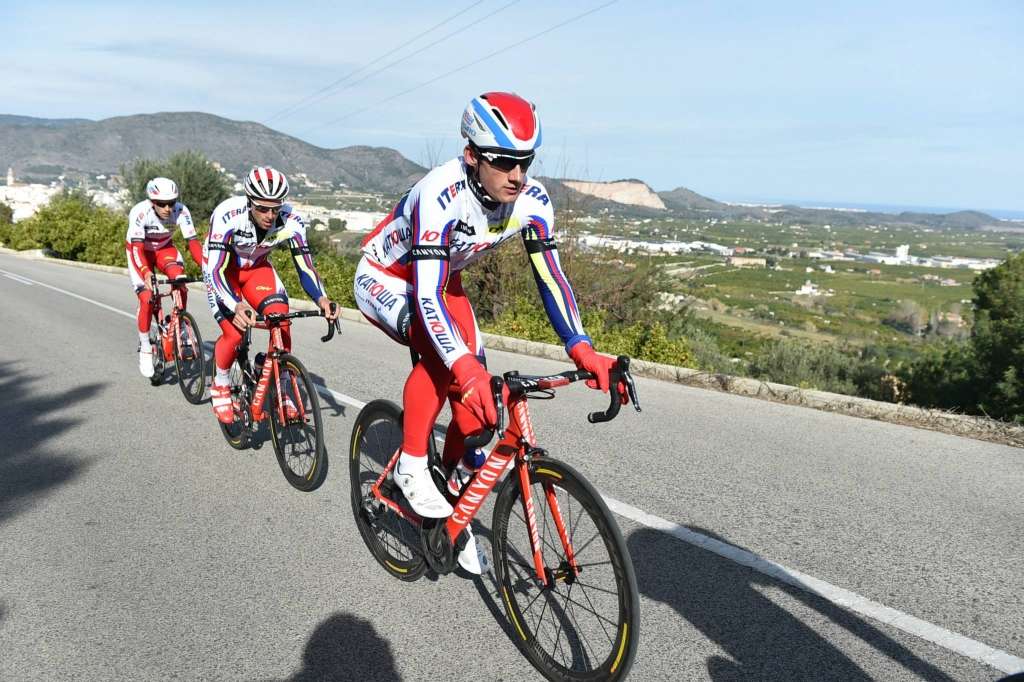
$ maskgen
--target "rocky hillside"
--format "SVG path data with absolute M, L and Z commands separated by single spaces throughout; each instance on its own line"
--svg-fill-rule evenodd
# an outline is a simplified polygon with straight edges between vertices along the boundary
M 608 200 L 622 204 L 664 210 L 666 207 L 660 196 L 641 180 L 630 179 L 608 182 L 597 182 L 573 180 L 562 180 L 563 184 L 582 194 Z

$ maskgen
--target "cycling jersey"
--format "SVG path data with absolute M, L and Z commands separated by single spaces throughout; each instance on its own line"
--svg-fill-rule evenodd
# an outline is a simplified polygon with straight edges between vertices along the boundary
M 167 221 L 162 221 L 157 215 L 149 199 L 137 203 L 129 212 L 129 225 L 126 239 L 127 243 L 142 243 L 146 251 L 156 251 L 171 243 L 175 226 L 180 229 L 185 240 L 193 240 L 198 237 L 188 208 L 182 202 L 176 202 Z
M 130 211 L 126 239 L 126 248 L 132 284 L 136 291 L 145 287 L 144 282 L 151 275 L 153 254 L 157 252 L 165 253 L 169 249 L 174 249 L 172 242 L 173 234 L 176 227 L 180 230 L 186 241 L 190 254 L 197 265 L 201 265 L 202 257 L 202 250 L 197 239 L 197 234 L 188 208 L 182 202 L 176 202 L 167 220 L 161 221 L 149 199 L 137 203 Z M 179 253 L 177 259 L 181 261 Z
M 324 295 L 324 287 L 313 264 L 310 248 L 306 240 L 306 228 L 303 219 L 287 204 L 283 204 L 275 222 L 261 240 L 250 218 L 248 199 L 243 195 L 227 199 L 217 206 L 212 213 L 210 230 L 204 245 L 204 275 L 210 293 L 232 311 L 240 301 L 227 275 L 230 269 L 246 270 L 268 264 L 268 256 L 274 248 L 286 246 L 290 249 L 302 288 L 316 302 Z
M 470 184 L 464 160 L 456 158 L 428 173 L 398 203 L 392 211 L 362 242 L 362 251 L 376 268 L 406 282 L 416 310 L 429 334 L 432 345 L 448 368 L 469 351 L 445 303 L 444 295 L 449 276 L 463 269 L 501 243 L 518 235 L 523 238 L 546 312 L 554 329 L 568 349 L 581 341 L 591 342 L 584 332 L 573 292 L 561 268 L 553 236 L 553 208 L 544 186 L 535 179 L 527 178 L 520 196 L 514 203 L 500 204 L 479 196 Z

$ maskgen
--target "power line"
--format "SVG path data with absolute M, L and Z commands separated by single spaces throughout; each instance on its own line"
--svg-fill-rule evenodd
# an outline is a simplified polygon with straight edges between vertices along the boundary
M 315 93 L 298 104 L 287 107 L 285 116 L 289 116 L 300 110 L 316 103 L 365 81 L 382 72 L 405 61 L 418 54 L 490 18 L 522 0 L 512 0 L 493 11 L 444 35 L 428 44 L 373 71 L 356 81 L 349 82 L 340 88 L 336 88 L 355 75 L 412 43 L 474 7 L 484 1 L 480 0 L 452 15 L 422 33 L 413 41 L 397 47 Z
M 270 116 L 267 120 L 268 122 L 283 116 L 288 116 L 304 106 L 306 102 L 344 82 L 350 78 L 403 48 L 414 43 L 446 23 L 484 2 L 486 0 L 478 0 L 458 11 L 426 30 L 421 32 L 411 40 L 401 43 L 389 51 L 375 58 L 351 72 L 315 92 L 308 95 L 297 103 L 288 106 Z
M 300 134 L 304 134 L 333 125 L 422 88 L 435 82 L 465 69 L 476 65 L 491 58 L 536 39 L 568 24 L 578 20 L 614 4 L 617 0 L 611 0 L 582 13 L 581 13 L 521 40 L 505 46 L 480 58 L 455 68 L 436 77 L 413 87 L 359 109 L 315 127 L 307 129 Z

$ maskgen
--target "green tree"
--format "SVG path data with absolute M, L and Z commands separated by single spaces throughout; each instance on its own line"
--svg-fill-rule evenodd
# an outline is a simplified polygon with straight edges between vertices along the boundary
M 10 206 L 0 201 L 0 224 L 9 224 L 13 223 L 13 211 Z
M 1009 258 L 1000 265 L 979 275 L 974 282 L 975 323 L 970 341 L 978 374 L 975 378 L 977 385 L 987 388 L 980 397 L 978 406 L 985 414 L 1024 422 L 1024 253 Z
M 196 223 L 206 223 L 216 205 L 230 196 L 230 190 L 225 177 L 204 155 L 196 151 L 185 151 L 173 155 L 164 160 L 138 159 L 126 168 L 122 168 L 122 174 L 134 203 L 146 199 L 145 186 L 154 177 L 167 177 L 175 181 L 179 187 L 181 199 L 189 208 Z

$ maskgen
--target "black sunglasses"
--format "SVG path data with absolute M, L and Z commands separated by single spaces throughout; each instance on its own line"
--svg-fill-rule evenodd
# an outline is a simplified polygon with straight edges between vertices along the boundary
M 503 172 L 510 172 L 518 165 L 525 174 L 536 156 L 532 155 L 523 158 L 501 155 L 488 152 L 480 152 L 480 156 L 488 162 L 492 166 Z
M 267 213 L 272 212 L 276 213 L 280 212 L 282 207 L 280 205 L 276 206 L 269 206 L 261 205 L 253 203 L 251 205 L 253 210 L 259 213 Z
M 152 204 L 158 207 L 164 208 L 169 207 L 173 207 L 177 203 L 176 200 L 165 201 L 151 200 Z

